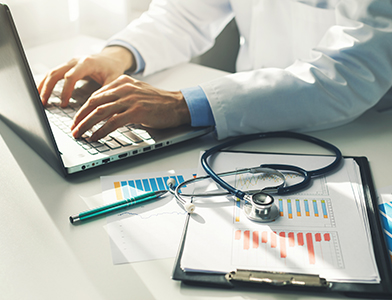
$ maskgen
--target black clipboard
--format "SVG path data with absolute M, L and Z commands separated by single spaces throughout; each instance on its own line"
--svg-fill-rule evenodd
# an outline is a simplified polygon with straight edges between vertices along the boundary
M 242 274 L 238 274 L 240 278 L 237 280 L 229 274 L 220 274 L 192 272 L 185 272 L 181 267 L 181 261 L 190 215 L 188 214 L 184 228 L 172 275 L 172 279 L 180 281 L 185 284 L 230 289 L 239 289 L 243 288 L 264 291 L 275 291 L 317 292 L 325 295 L 330 294 L 341 294 L 348 297 L 369 298 L 392 299 L 392 265 L 385 240 L 378 210 L 378 204 L 368 161 L 366 157 L 345 157 L 348 158 L 353 158 L 359 166 L 370 227 L 375 257 L 381 281 L 377 284 L 326 282 L 321 278 L 312 276 L 302 279 L 309 284 L 293 284 L 289 280 L 296 280 L 296 274 L 286 273 L 256 274 L 259 273 L 248 270 L 243 270 Z M 271 278 L 271 283 L 264 280 L 259 280 L 258 275 Z M 275 277 L 282 278 L 281 282 L 274 281 Z

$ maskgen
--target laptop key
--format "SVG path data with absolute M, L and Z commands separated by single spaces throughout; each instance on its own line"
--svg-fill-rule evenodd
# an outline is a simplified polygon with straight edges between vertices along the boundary
M 100 147 L 94 148 L 99 152 L 105 152 L 110 150 L 110 148 L 108 146 L 104 145 L 103 145 Z
M 116 149 L 121 148 L 121 144 L 119 144 L 116 140 L 112 139 L 110 140 L 105 140 L 105 144 L 110 148 L 112 149 Z
M 126 132 L 123 132 L 123 136 L 124 135 L 134 142 L 134 143 L 138 143 L 143 142 L 143 139 L 138 136 L 132 132 L 130 131 Z

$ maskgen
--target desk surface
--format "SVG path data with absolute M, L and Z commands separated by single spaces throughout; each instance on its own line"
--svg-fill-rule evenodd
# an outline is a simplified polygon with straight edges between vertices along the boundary
M 0 299 L 188 299 L 326 299 L 319 295 L 312 295 L 246 292 L 190 287 L 170 279 L 174 259 L 158 260 L 131 264 L 113 265 L 108 235 L 105 230 L 105 218 L 80 226 L 72 226 L 68 220 L 69 215 L 87 209 L 85 200 L 101 196 L 100 176 L 121 174 L 153 172 L 197 167 L 199 152 L 217 143 L 212 134 L 192 141 L 126 160 L 65 179 L 61 177 L 7 127 L 0 122 L 0 158 L 2 169 L 0 176 L 2 187 L 0 195 L 0 292 Z M 365 156 L 369 159 L 377 188 L 390 185 L 389 171 L 392 166 L 390 156 L 392 145 L 392 131 L 390 124 L 392 113 L 370 111 L 353 122 L 338 128 L 310 133 L 339 147 L 344 155 Z M 102 41 L 82 37 L 28 50 L 28 57 L 34 73 L 40 73 L 74 56 L 99 51 Z M 149 77 L 145 80 L 155 86 L 171 89 L 189 86 L 220 76 L 223 72 L 191 64 L 185 64 Z M 282 152 L 288 149 L 292 152 L 309 152 L 308 144 L 289 141 L 257 142 L 247 145 L 242 149 Z

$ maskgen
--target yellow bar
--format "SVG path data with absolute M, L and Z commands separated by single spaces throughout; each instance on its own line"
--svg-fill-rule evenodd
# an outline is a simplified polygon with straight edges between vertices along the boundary
M 123 200 L 123 196 L 122 194 L 120 182 L 114 182 L 115 191 L 117 200 Z

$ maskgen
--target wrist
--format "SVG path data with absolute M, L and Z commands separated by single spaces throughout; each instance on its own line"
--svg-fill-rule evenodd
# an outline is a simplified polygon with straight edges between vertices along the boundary
M 178 104 L 176 108 L 176 110 L 178 118 L 180 124 L 178 125 L 187 124 L 191 124 L 191 117 L 189 109 L 182 92 L 178 91 L 174 92 L 171 92 L 172 96 L 172 97 L 176 99 Z
M 106 46 L 101 52 L 102 55 L 107 56 L 111 58 L 120 62 L 123 67 L 123 71 L 134 71 L 136 68 L 136 63 L 135 58 L 132 52 L 131 52 L 127 49 L 121 46 Z

